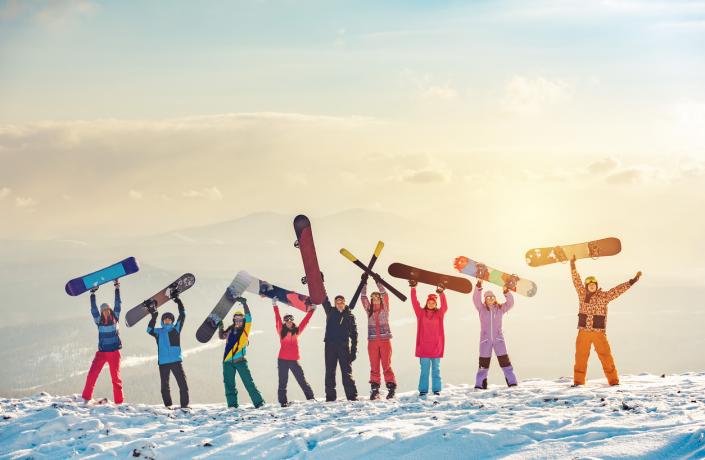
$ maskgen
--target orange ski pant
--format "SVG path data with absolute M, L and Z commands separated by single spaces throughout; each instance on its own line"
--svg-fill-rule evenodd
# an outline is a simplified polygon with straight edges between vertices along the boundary
M 602 365 L 604 373 L 610 385 L 614 385 L 619 383 L 618 373 L 612 356 L 610 346 L 605 333 L 601 331 L 593 331 L 579 330 L 576 341 L 576 346 L 574 372 L 574 383 L 580 385 L 585 384 L 588 360 L 592 344 L 594 346 Z

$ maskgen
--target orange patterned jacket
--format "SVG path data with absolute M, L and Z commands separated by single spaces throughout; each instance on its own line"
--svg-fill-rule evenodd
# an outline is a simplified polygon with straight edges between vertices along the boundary
M 579 300 L 578 329 L 589 331 L 597 331 L 606 332 L 606 323 L 609 302 L 615 299 L 628 290 L 632 286 L 629 281 L 620 284 L 605 292 L 600 288 L 586 301 L 587 290 L 580 276 L 577 271 L 573 262 L 571 262 L 571 268 L 572 278 Z

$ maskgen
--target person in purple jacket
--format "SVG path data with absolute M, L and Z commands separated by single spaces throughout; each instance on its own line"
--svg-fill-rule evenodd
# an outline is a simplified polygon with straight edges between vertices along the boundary
M 493 349 L 504 373 L 508 387 L 517 386 L 517 381 L 508 354 L 502 328 L 502 316 L 513 307 L 514 301 L 511 292 L 505 287 L 503 292 L 506 299 L 505 304 L 499 304 L 491 291 L 486 291 L 483 298 L 482 280 L 477 280 L 476 289 L 473 295 L 473 302 L 479 314 L 481 325 L 479 368 L 476 377 L 475 389 L 487 389 L 487 378 Z

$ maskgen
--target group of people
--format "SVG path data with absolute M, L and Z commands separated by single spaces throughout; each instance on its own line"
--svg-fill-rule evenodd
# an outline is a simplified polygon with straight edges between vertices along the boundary
M 581 280 L 573 257 L 570 263 L 571 275 L 579 301 L 579 307 L 574 372 L 574 385 L 584 385 L 590 349 L 594 345 L 609 385 L 619 385 L 619 379 L 606 334 L 608 304 L 629 289 L 642 276 L 640 271 L 631 279 L 606 291 L 602 291 L 594 275 Z M 339 366 L 346 399 L 353 401 L 358 399 L 358 392 L 352 373 L 352 363 L 356 360 L 358 351 L 358 334 L 355 316 L 342 295 L 336 295 L 332 305 L 328 298 L 322 303 L 326 316 L 325 339 L 325 401 L 337 400 L 336 375 Z M 437 396 L 442 390 L 440 362 L 443 357 L 445 340 L 444 321 L 448 306 L 443 287 L 428 295 L 423 305 L 418 300 L 415 281 L 409 281 L 411 302 L 417 320 L 416 353 L 420 366 L 418 393 L 423 398 L 431 391 Z M 392 366 L 392 340 L 389 296 L 377 275 L 373 276 L 378 290 L 367 295 L 368 276 L 363 274 L 361 299 L 368 326 L 368 353 L 370 364 L 370 399 L 380 399 L 382 380 L 387 390 L 386 399 L 393 399 L 398 385 Z M 503 290 L 505 302 L 500 304 L 492 291 L 484 290 L 482 280 L 478 280 L 472 302 L 479 315 L 480 325 L 479 363 L 474 388 L 485 389 L 493 351 L 509 387 L 516 386 L 518 382 L 511 363 L 502 329 L 503 316 L 514 307 L 514 297 L 506 285 Z M 238 373 L 256 409 L 266 404 L 253 379 L 246 356 L 253 316 L 245 298 L 239 296 L 235 300 L 244 308 L 235 312 L 228 327 L 218 323 L 218 336 L 225 344 L 222 366 L 227 407 L 238 408 L 238 392 L 234 378 Z M 91 292 L 91 311 L 99 332 L 99 347 L 88 374 L 82 396 L 87 401 L 91 400 L 95 383 L 105 363 L 109 365 L 116 405 L 124 402 L 119 368 L 121 344 L 118 325 L 121 307 L 119 283 L 116 279 L 114 309 L 104 302 L 98 310 L 94 288 Z M 188 386 L 182 364 L 180 338 L 185 318 L 185 310 L 182 300 L 175 296 L 179 314 L 177 320 L 171 312 L 162 313 L 161 327 L 155 327 L 158 316 L 156 310 L 152 308 L 147 333 L 155 338 L 157 344 L 162 398 L 165 406 L 172 407 L 169 382 L 172 372 L 180 389 L 180 407 L 187 408 L 189 404 Z M 300 364 L 299 339 L 309 323 L 316 309 L 314 304 L 297 326 L 291 313 L 281 316 L 276 298 L 272 300 L 276 331 L 280 341 L 278 360 L 278 403 L 285 408 L 290 404 L 287 395 L 288 377 L 291 372 L 308 400 L 314 400 L 314 393 Z

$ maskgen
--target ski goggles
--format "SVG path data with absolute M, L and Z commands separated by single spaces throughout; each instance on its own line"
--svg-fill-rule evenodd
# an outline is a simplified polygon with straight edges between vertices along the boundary
M 284 322 L 293 322 L 294 320 L 294 319 L 293 315 L 285 315 L 283 319 Z

